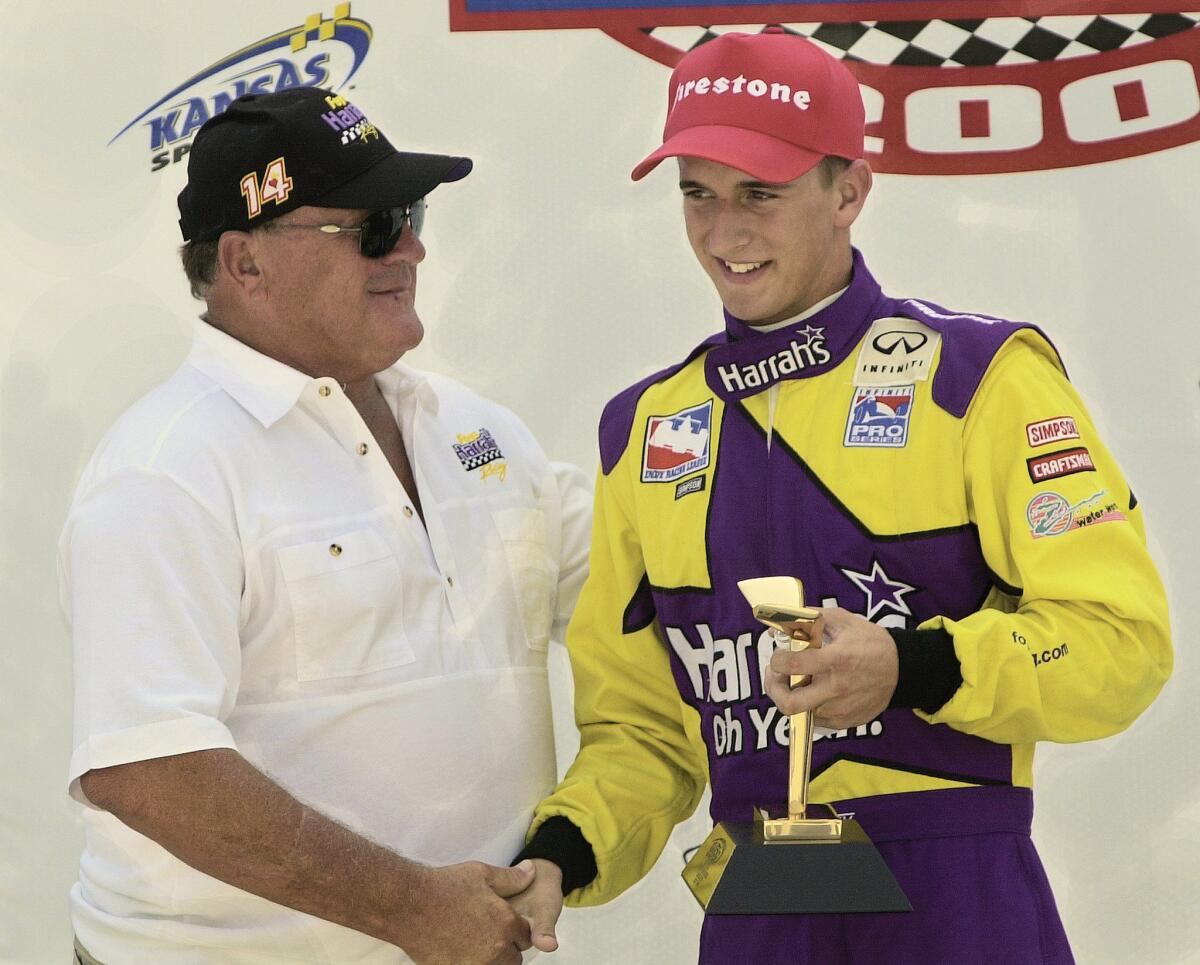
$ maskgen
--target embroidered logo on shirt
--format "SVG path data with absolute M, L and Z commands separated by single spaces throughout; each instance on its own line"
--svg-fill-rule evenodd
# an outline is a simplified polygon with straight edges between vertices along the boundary
M 1027 462 L 1030 478 L 1035 483 L 1086 471 L 1095 471 L 1095 466 L 1088 450 L 1084 446 L 1057 451 L 1042 456 L 1027 458 Z
M 716 366 L 716 371 L 727 393 L 737 393 L 764 388 L 792 374 L 829 362 L 832 357 L 825 344 L 824 329 L 805 324 L 805 328 L 795 331 L 787 347 L 750 364 L 733 363 Z
M 902 448 L 906 445 L 910 418 L 915 392 L 915 383 L 901 386 L 873 387 L 856 387 L 852 399 L 844 440 L 844 447 Z
M 1037 447 L 1051 443 L 1080 438 L 1075 420 L 1069 416 L 1063 416 L 1026 425 L 1028 444 L 1032 447 Z
M 1026 514 L 1033 539 L 1057 536 L 1070 531 L 1101 523 L 1127 519 L 1115 502 L 1111 501 L 1106 490 L 1102 490 L 1072 506 L 1066 498 L 1055 492 L 1043 492 L 1033 497 L 1027 506 Z
M 707 467 L 710 461 L 710 437 L 713 400 L 684 409 L 672 415 L 648 417 L 641 478 L 643 482 L 669 482 Z
M 839 566 L 840 571 L 866 596 L 867 604 L 863 615 L 869 620 L 873 620 L 878 613 L 886 607 L 906 616 L 911 616 L 912 612 L 903 597 L 907 594 L 915 591 L 919 588 L 890 577 L 877 558 L 873 558 L 869 572 L 861 572 Z
M 281 156 L 269 162 L 261 179 L 254 170 L 248 173 L 240 180 L 240 190 L 246 202 L 249 220 L 261 214 L 265 203 L 273 202 L 280 206 L 286 202 L 293 189 L 293 179 L 286 174 L 285 157 Z
M 681 482 L 677 484 L 675 494 L 675 501 L 691 493 L 704 491 L 706 483 L 706 476 L 697 476 Z
M 475 432 L 457 435 L 457 441 L 451 445 L 466 471 L 470 471 L 480 468 L 503 458 L 502 452 L 490 432 L 484 427 Z M 493 468 L 486 473 L 480 475 L 482 479 L 488 475 L 497 474 L 497 470 Z M 504 472 L 498 473 L 503 478 Z
M 928 379 L 934 353 L 940 341 L 940 334 L 922 323 L 904 318 L 884 318 L 874 322 L 863 341 L 856 364 L 854 382 L 855 386 L 894 386 L 898 383 L 907 383 Z

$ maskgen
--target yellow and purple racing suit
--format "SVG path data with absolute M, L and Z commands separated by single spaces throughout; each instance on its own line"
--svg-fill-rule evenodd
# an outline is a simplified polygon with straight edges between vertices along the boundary
M 1017 910 L 998 930 L 1034 929 L 1029 949 L 1012 948 L 1007 961 L 1071 961 L 1029 834 L 1034 744 L 1091 740 L 1121 731 L 1152 702 L 1173 663 L 1164 593 L 1146 549 L 1141 510 L 1045 337 L 1034 327 L 884 295 L 856 251 L 852 285 L 831 304 L 793 324 L 762 333 L 727 315 L 726 330 L 702 343 L 682 362 L 620 393 L 604 410 L 590 574 L 568 631 L 581 749 L 562 784 L 537 810 L 533 828 L 575 826 L 591 850 L 597 873 L 567 898 L 572 905 L 600 904 L 629 887 L 654 864 L 675 824 L 693 812 L 708 779 L 713 820 L 749 821 L 753 807 L 786 801 L 788 722 L 763 692 L 763 668 L 777 644 L 753 618 L 736 581 L 757 576 L 797 575 L 811 605 L 840 606 L 884 625 L 897 640 L 901 677 L 890 709 L 858 728 L 818 734 L 813 750 L 811 798 L 855 815 L 879 846 L 916 908 L 912 915 L 857 916 L 836 928 L 866 937 L 847 961 L 916 961 L 932 952 L 983 961 L 942 934 L 948 914 L 990 940 L 978 917 L 997 916 L 995 894 L 977 879 L 1015 867 L 995 884 Z M 823 921 L 707 918 L 701 961 L 795 962 L 805 942 L 822 951 L 812 961 L 831 962 L 833 915 Z M 991 849 L 964 857 L 964 839 L 998 835 Z

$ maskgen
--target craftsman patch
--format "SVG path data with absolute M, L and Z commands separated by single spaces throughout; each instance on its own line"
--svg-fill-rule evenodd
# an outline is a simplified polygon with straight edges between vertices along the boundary
M 457 435 L 457 441 L 451 445 L 465 470 L 471 471 L 503 458 L 502 452 L 488 429 L 482 428 L 475 432 Z
M 1027 463 L 1030 477 L 1034 484 L 1086 471 L 1095 471 L 1095 466 L 1088 450 L 1084 446 L 1070 449 L 1060 450 L 1041 456 L 1028 458 Z
M 940 334 L 918 321 L 900 317 L 878 319 L 874 322 L 862 342 L 856 364 L 853 382 L 857 386 L 892 386 L 926 380 L 930 373 L 934 354 L 940 340 Z
M 1102 523 L 1127 519 L 1116 503 L 1110 499 L 1106 490 L 1102 490 L 1074 505 L 1058 493 L 1050 492 L 1039 493 L 1027 505 L 1026 514 L 1033 539 L 1062 535 L 1067 532 Z
M 1026 425 L 1028 443 L 1031 448 L 1062 441 L 1080 438 L 1075 420 L 1069 416 L 1063 416 Z
M 910 418 L 915 391 L 915 384 L 899 386 L 877 387 L 856 387 L 852 399 L 844 440 L 844 447 L 900 448 L 906 446 Z
M 685 409 L 671 415 L 650 416 L 647 421 L 646 437 L 641 478 L 643 482 L 669 482 L 707 467 L 710 462 L 710 437 L 713 399 Z

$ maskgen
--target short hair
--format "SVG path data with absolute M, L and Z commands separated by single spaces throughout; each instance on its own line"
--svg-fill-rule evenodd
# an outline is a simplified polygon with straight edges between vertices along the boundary
M 191 241 L 180 246 L 179 252 L 184 272 L 187 278 L 192 296 L 197 299 L 204 300 L 216 279 L 218 259 L 218 239 L 207 241 Z
M 205 300 L 217 276 L 219 238 L 205 241 L 189 241 L 179 247 L 179 252 L 184 272 L 187 278 L 192 296 L 197 299 Z M 251 234 L 268 231 L 278 226 L 272 221 L 250 229 Z
M 852 160 L 835 155 L 826 155 L 819 161 L 817 166 L 820 172 L 820 177 L 825 188 L 831 188 L 839 175 L 843 173 L 851 165 Z

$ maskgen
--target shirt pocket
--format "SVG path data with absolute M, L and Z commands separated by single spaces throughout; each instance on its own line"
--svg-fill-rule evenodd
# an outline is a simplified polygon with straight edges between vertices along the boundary
M 403 629 L 402 583 L 398 563 L 384 539 L 374 530 L 362 529 L 317 541 L 281 548 L 276 552 L 292 607 L 296 650 L 296 672 L 300 682 L 352 676 L 414 663 L 415 655 Z
M 547 547 L 547 532 L 544 514 L 534 509 L 503 509 L 492 511 L 516 597 L 522 625 L 530 648 L 541 652 L 547 649 L 552 621 L 557 572 Z

